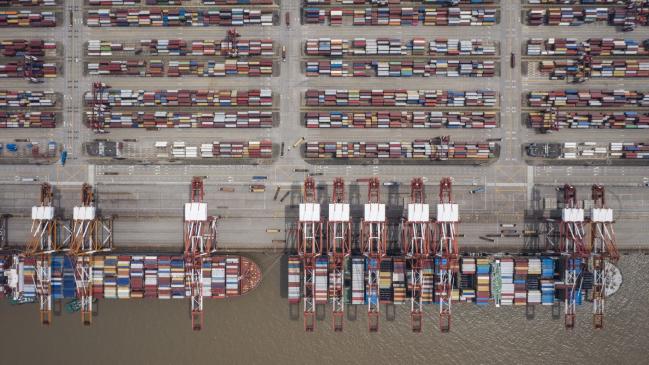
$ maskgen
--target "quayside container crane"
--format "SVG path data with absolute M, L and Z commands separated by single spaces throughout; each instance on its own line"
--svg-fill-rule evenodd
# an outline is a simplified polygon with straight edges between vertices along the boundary
M 589 256 L 589 248 L 586 244 L 585 230 L 584 225 L 584 209 L 578 206 L 576 189 L 573 185 L 565 184 L 563 188 L 564 200 L 564 205 L 560 225 L 560 230 L 559 247 L 563 262 L 564 276 L 563 284 L 564 290 L 564 303 L 565 327 L 569 329 L 574 328 L 577 302 L 580 298 L 582 289 L 583 277 L 583 260 Z
M 381 203 L 380 194 L 380 183 L 377 177 L 369 178 L 368 195 L 368 201 L 364 206 L 364 216 L 362 221 L 361 234 L 361 251 L 367 258 L 366 272 L 367 284 L 366 294 L 368 310 L 368 326 L 370 332 L 378 332 L 379 328 L 379 279 L 381 262 L 387 253 L 387 230 L 385 208 L 385 204 Z
M 39 304 L 40 316 L 41 323 L 44 325 L 50 325 L 52 320 L 52 288 L 51 255 L 60 250 L 58 236 L 58 226 L 59 222 L 55 216 L 55 210 L 52 205 L 53 201 L 53 195 L 52 186 L 48 183 L 42 183 L 40 193 L 39 205 L 32 207 L 31 215 L 32 221 L 29 238 L 26 245 L 24 253 L 24 257 L 33 257 L 36 261 L 36 277 L 35 279 Z
M 89 326 L 92 322 L 92 304 L 93 300 L 92 289 L 92 257 L 95 253 L 111 251 L 113 247 L 113 238 L 112 234 L 113 218 L 104 218 L 99 216 L 95 206 L 93 189 L 89 184 L 83 183 L 81 191 L 81 205 L 73 207 L 73 220 L 71 224 L 68 253 L 75 268 L 75 279 L 78 301 L 79 299 L 82 324 Z
M 215 248 L 217 217 L 207 215 L 207 203 L 204 202 L 204 185 L 201 177 L 193 177 L 190 188 L 190 201 L 184 205 L 184 222 L 183 237 L 184 241 L 185 281 L 185 285 L 190 287 L 191 296 L 190 303 L 191 318 L 193 330 L 198 331 L 202 329 L 204 323 L 203 306 L 202 270 L 204 258 L 214 252 Z
M 332 318 L 334 331 L 339 332 L 343 330 L 343 322 L 345 305 L 344 300 L 344 264 L 351 254 L 351 234 L 352 232 L 350 214 L 350 206 L 346 199 L 344 178 L 338 177 L 334 179 L 333 186 L 332 199 L 329 205 L 329 214 L 327 224 L 327 252 L 329 257 L 331 282 L 329 283 L 332 296 L 331 300 L 333 316 Z
M 603 329 L 603 324 L 605 308 L 606 288 L 606 267 L 612 263 L 616 263 L 619 258 L 619 254 L 616 242 L 615 233 L 613 227 L 614 222 L 612 209 L 606 207 L 605 194 L 605 187 L 596 184 L 591 187 L 593 204 L 593 208 L 591 209 L 589 237 L 589 248 L 590 252 L 589 269 L 593 275 L 593 285 L 591 293 L 593 308 L 593 324 L 596 329 Z
M 317 198 L 315 182 L 312 177 L 308 177 L 304 180 L 302 203 L 299 204 L 299 217 L 297 247 L 298 255 L 302 261 L 303 273 L 303 298 L 304 306 L 303 310 L 305 331 L 314 332 L 315 324 L 316 288 L 315 282 L 316 270 L 316 259 L 322 255 L 323 251 L 323 224 L 320 213 L 320 205 Z M 326 284 L 324 289 L 326 292 Z
M 445 332 L 450 331 L 451 321 L 451 303 L 454 278 L 457 274 L 458 268 L 459 247 L 458 242 L 459 208 L 458 204 L 454 203 L 452 193 L 452 181 L 450 177 L 445 177 L 440 181 L 439 196 L 439 202 L 437 205 L 437 215 L 434 227 L 433 251 L 436 257 L 436 291 L 440 317 L 440 331 Z
M 411 324 L 413 332 L 421 332 L 423 312 L 422 290 L 423 278 L 422 271 L 425 261 L 430 259 L 431 249 L 432 226 L 430 220 L 430 206 L 425 202 L 424 185 L 422 178 L 413 178 L 411 182 L 411 191 L 410 202 L 407 208 L 407 216 L 402 219 L 401 230 L 401 244 L 402 252 L 408 261 L 410 261 L 411 279 L 410 287 L 411 307 Z
M 100 82 L 94 82 L 92 89 L 91 111 L 89 123 L 90 127 L 96 132 L 94 133 L 100 133 L 104 132 L 103 127 L 104 122 L 105 118 L 105 112 L 109 107 L 106 100 L 108 100 L 107 96 L 107 91 L 109 86 L 104 83 Z

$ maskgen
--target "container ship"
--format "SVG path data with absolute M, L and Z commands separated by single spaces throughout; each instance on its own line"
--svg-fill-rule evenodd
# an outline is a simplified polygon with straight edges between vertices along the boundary
M 68 225 L 59 220 L 53 201 L 53 188 L 48 182 L 41 185 L 39 205 L 32 207 L 31 235 L 25 245 L 0 252 L 0 290 L 3 296 L 9 294 L 14 303 L 38 302 L 41 324 L 51 325 L 54 301 L 64 299 L 74 299 L 66 304 L 67 311 L 79 311 L 83 325 L 90 325 L 94 314 L 93 303 L 98 299 L 136 299 L 147 298 L 170 299 L 190 299 L 192 327 L 195 331 L 203 328 L 204 299 L 224 299 L 247 294 L 259 285 L 262 275 L 259 266 L 250 259 L 242 256 L 217 254 L 216 232 L 219 216 L 208 216 L 207 204 L 204 200 L 203 177 L 193 177 L 190 187 L 190 201 L 184 205 L 183 250 L 176 254 L 154 253 L 133 253 L 113 248 L 113 217 L 103 217 L 96 209 L 93 188 L 88 184 L 83 184 L 81 190 L 81 204 L 73 208 L 73 215 Z
M 343 178 L 335 178 L 326 219 L 321 216 L 321 208 L 314 179 L 309 176 L 304 183 L 302 201 L 299 206 L 296 251 L 288 259 L 288 301 L 291 306 L 303 306 L 305 331 L 314 332 L 319 303 L 331 306 L 334 331 L 342 331 L 345 308 L 350 305 L 361 305 L 367 309 L 369 332 L 378 332 L 381 305 L 406 304 L 410 306 L 413 332 L 420 332 L 425 311 L 438 311 L 440 331 L 449 332 L 451 324 L 452 308 L 457 308 L 456 303 L 473 303 L 477 305 L 514 306 L 525 307 L 528 318 L 533 318 L 535 305 L 550 306 L 554 317 L 564 313 L 566 328 L 575 328 L 576 307 L 589 300 L 593 308 L 593 324 L 595 328 L 603 328 L 604 302 L 619 286 L 621 278 L 614 265 L 619 258 L 613 227 L 613 210 L 605 207 L 605 187 L 593 184 L 590 217 L 586 217 L 586 209 L 579 204 L 575 187 L 567 184 L 560 189 L 564 192 L 562 218 L 549 224 L 547 232 L 560 232 L 557 236 L 547 234 L 545 238 L 551 241 L 545 250 L 524 255 L 508 254 L 488 254 L 459 248 L 460 209 L 453 199 L 452 180 L 447 177 L 441 179 L 439 190 L 439 203 L 434 206 L 426 202 L 423 177 L 411 180 L 410 200 L 400 218 L 397 231 L 400 235 L 397 244 L 389 241 L 391 223 L 386 215 L 388 208 L 381 200 L 381 186 L 378 177 L 368 178 L 367 203 L 354 210 L 346 199 Z M 507 224 L 497 237 L 520 237 L 514 224 Z M 359 235 L 353 236 L 355 221 L 352 217 L 352 211 L 361 211 Z M 492 242 L 488 237 L 479 237 Z
M 91 283 L 93 298 L 104 299 L 139 299 L 146 298 L 169 299 L 185 299 L 191 296 L 189 282 L 185 274 L 185 259 L 181 256 L 149 254 L 135 255 L 119 255 L 93 256 L 91 266 L 92 270 Z M 235 297 L 247 294 L 258 286 L 262 277 L 261 271 L 258 265 L 247 257 L 235 255 L 215 255 L 204 260 L 201 270 L 201 281 L 204 298 L 222 299 Z M 18 255 L 12 256 L 0 256 L 0 275 L 1 293 L 15 301 L 37 302 L 37 259 Z M 48 268 L 51 270 L 51 290 L 52 300 L 77 298 L 74 261 L 68 255 L 52 255 Z

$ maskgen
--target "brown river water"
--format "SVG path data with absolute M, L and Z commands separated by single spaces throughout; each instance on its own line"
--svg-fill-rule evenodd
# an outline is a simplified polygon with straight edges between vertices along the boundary
M 282 294 L 285 290 L 282 257 L 274 254 L 252 254 L 264 271 L 264 280 L 255 291 L 243 297 L 221 301 L 206 299 L 205 328 L 200 332 L 191 331 L 188 300 L 100 300 L 92 328 L 83 328 L 78 313 L 55 315 L 52 327 L 44 328 L 39 323 L 37 308 L 33 305 L 11 306 L 4 300 L 0 305 L 0 334 L 1 364 L 197 364 L 404 364 L 649 364 L 649 256 L 636 254 L 622 256 L 619 266 L 625 279 L 620 291 L 608 300 L 604 331 L 592 330 L 589 302 L 578 309 L 577 327 L 571 331 L 563 329 L 563 319 L 552 321 L 550 308 L 537 307 L 535 320 L 526 320 L 523 308 L 478 307 L 471 304 L 454 305 L 452 332 L 445 334 L 439 332 L 434 307 L 428 307 L 422 334 L 411 333 L 408 306 L 397 306 L 394 321 L 388 321 L 382 313 L 380 333 L 368 334 L 365 307 L 358 307 L 357 320 L 345 322 L 344 333 L 334 333 L 331 328 L 329 307 L 325 318 L 317 322 L 315 333 L 304 333 L 302 318 L 292 319 L 286 298 Z

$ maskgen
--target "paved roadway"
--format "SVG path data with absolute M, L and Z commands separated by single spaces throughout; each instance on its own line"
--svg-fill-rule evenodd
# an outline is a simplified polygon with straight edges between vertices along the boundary
M 531 90 L 607 88 L 647 89 L 645 80 L 592 80 L 577 86 L 560 81 L 551 81 L 509 66 L 509 54 L 514 51 L 520 61 L 524 41 L 529 38 L 568 37 L 583 39 L 591 37 L 614 37 L 649 38 L 649 29 L 639 29 L 630 34 L 617 32 L 613 27 L 594 25 L 578 27 L 528 27 L 521 22 L 521 5 L 519 0 L 501 0 L 501 22 L 493 27 L 372 27 L 300 25 L 300 1 L 281 1 L 280 20 L 286 11 L 291 12 L 291 26 L 243 27 L 237 29 L 243 38 L 273 38 L 276 43 L 287 46 L 287 62 L 279 62 L 281 70 L 271 78 L 150 78 L 106 77 L 100 79 L 115 88 L 173 89 L 184 88 L 271 88 L 279 97 L 280 124 L 273 129 L 185 130 L 113 130 L 106 137 L 113 139 L 136 138 L 144 146 L 159 140 L 181 140 L 194 144 L 222 140 L 247 140 L 270 138 L 276 145 L 285 142 L 287 152 L 270 166 L 186 166 L 154 165 L 144 166 L 90 165 L 81 151 L 82 143 L 97 137 L 82 124 L 82 96 L 98 78 L 85 76 L 83 72 L 83 47 L 89 39 L 124 41 L 155 38 L 218 39 L 225 37 L 226 28 L 90 28 L 83 25 L 83 0 L 66 1 L 63 24 L 54 29 L 4 29 L 2 38 L 53 38 L 62 43 L 65 51 L 63 76 L 39 85 L 30 85 L 21 80 L 0 80 L 0 88 L 54 89 L 65 93 L 64 123 L 54 130 L 3 130 L 0 142 L 17 138 L 49 138 L 63 143 L 71 158 L 66 166 L 0 166 L 0 211 L 17 215 L 26 214 L 36 198 L 37 184 L 20 182 L 21 178 L 36 178 L 56 184 L 63 215 L 69 216 L 69 210 L 78 199 L 79 185 L 86 180 L 97 187 L 100 210 L 106 215 L 116 215 L 115 236 L 117 245 L 159 244 L 180 246 L 181 205 L 187 200 L 190 178 L 195 175 L 208 176 L 206 187 L 210 212 L 223 217 L 220 227 L 220 244 L 230 248 L 273 247 L 272 240 L 282 240 L 287 227 L 295 215 L 294 205 L 300 200 L 299 186 L 305 174 L 293 172 L 296 167 L 324 174 L 316 179 L 321 183 L 331 182 L 335 176 L 343 176 L 349 184 L 361 177 L 380 176 L 383 181 L 403 182 L 398 194 L 384 189 L 384 197 L 396 206 L 407 198 L 407 182 L 414 176 L 426 176 L 429 202 L 436 199 L 437 183 L 442 176 L 453 176 L 455 183 L 456 198 L 461 205 L 466 244 L 478 244 L 478 235 L 497 232 L 499 223 L 522 223 L 526 209 L 535 206 L 543 196 L 554 196 L 554 186 L 567 182 L 579 185 L 585 192 L 593 182 L 605 184 L 613 196 L 621 197 L 615 208 L 620 214 L 618 234 L 621 243 L 630 247 L 643 243 L 638 222 L 649 214 L 649 189 L 640 187 L 649 177 L 649 169 L 641 167 L 526 166 L 520 146 L 531 141 L 646 141 L 649 131 L 566 131 L 542 135 L 527 128 L 521 118 L 522 94 Z M 486 87 L 500 93 L 500 128 L 489 130 L 349 130 L 307 129 L 301 126 L 300 111 L 303 91 L 310 88 L 394 88 L 398 88 L 473 90 Z M 309 38 L 398 37 L 407 41 L 415 36 L 494 40 L 500 42 L 500 76 L 488 79 L 450 78 L 307 78 L 302 71 L 304 41 Z M 406 140 L 450 134 L 456 140 L 503 139 L 501 158 L 493 165 L 481 167 L 463 166 L 317 166 L 305 164 L 297 149 L 288 149 L 302 135 L 308 140 L 350 140 L 373 141 Z M 10 221 L 10 240 L 14 243 L 22 242 L 29 223 L 20 217 Z M 267 192 L 260 194 L 247 192 L 253 175 L 268 175 Z M 293 192 L 282 205 L 272 200 L 276 185 Z M 353 204 L 361 204 L 365 198 L 363 187 L 352 187 Z M 468 194 L 475 186 L 487 186 L 486 193 Z M 235 187 L 236 193 L 217 192 L 221 186 Z M 73 27 L 68 27 L 68 9 L 74 12 Z M 266 234 L 266 228 L 282 228 L 280 234 Z M 497 244 L 522 245 L 518 239 Z

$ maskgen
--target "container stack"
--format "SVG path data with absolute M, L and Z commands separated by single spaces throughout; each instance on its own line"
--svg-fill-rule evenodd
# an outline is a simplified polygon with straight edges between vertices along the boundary
M 608 107 L 620 107 L 631 106 L 644 107 L 649 106 L 649 94 L 642 91 L 628 90 L 621 89 L 615 90 L 578 90 L 570 89 L 568 90 L 540 91 L 533 91 L 528 94 L 528 105 L 532 107 Z
M 392 279 L 394 268 L 393 263 L 391 259 L 384 259 L 380 262 L 379 281 L 379 299 L 380 303 L 393 303 L 394 291 L 392 285 Z
M 210 113 L 206 112 L 200 113 L 163 111 L 151 112 L 140 111 L 136 112 L 108 112 L 104 113 L 104 118 L 103 128 L 270 128 L 273 124 L 273 112 L 269 111 L 234 111 L 214 112 Z M 13 126 L 21 126 L 26 125 L 17 122 L 7 124 Z M 87 110 L 86 115 L 88 121 L 91 118 L 92 112 Z M 2 124 L 2 112 L 0 112 L 0 127 Z M 27 115 L 36 117 L 36 113 Z M 33 123 L 39 126 L 43 124 Z M 39 117 L 44 114 L 40 113 Z M 13 122 L 15 118 L 10 120 Z
M 514 289 L 514 305 L 518 306 L 527 304 L 527 287 L 526 287 L 528 271 L 529 269 L 528 264 L 528 260 L 525 258 L 516 258 L 514 261 L 515 265 L 514 278 L 513 277 Z
M 205 298 L 209 298 L 213 296 L 212 291 L 212 261 L 210 257 L 204 259 L 202 263 L 201 272 L 201 276 L 202 294 Z
M 144 298 L 158 298 L 158 261 L 156 256 L 144 256 Z
M 168 256 L 157 256 L 157 280 L 158 286 L 157 290 L 159 299 L 171 299 L 172 292 L 171 283 L 172 272 L 171 265 L 171 258 Z
M 327 112 L 306 112 L 305 117 L 306 128 L 444 128 L 497 128 L 497 112 L 475 111 L 468 112 L 408 111 L 350 112 L 336 111 L 329 111 Z
M 483 8 L 463 9 L 456 7 L 444 8 L 446 7 L 439 7 L 437 8 L 419 8 L 419 16 L 423 25 L 448 26 L 488 26 L 495 25 L 497 20 L 497 10 L 494 8 Z
M 514 263 L 513 259 L 509 258 L 503 258 L 500 263 L 501 285 L 501 305 L 505 305 L 510 306 L 514 303 L 515 292 L 513 279 L 514 275 Z
M 477 258 L 476 262 L 477 282 L 476 305 L 487 305 L 490 300 L 490 273 L 491 266 L 488 258 Z
M 0 10 L 0 28 L 5 27 L 23 27 L 27 28 L 50 27 L 56 27 L 56 13 L 49 11 L 16 10 Z
M 185 271 L 184 262 L 183 257 L 179 256 L 172 256 L 170 262 L 170 277 L 171 299 L 182 299 L 186 297 Z
M 111 8 L 109 9 L 92 9 L 87 11 L 86 24 L 90 27 L 165 27 L 188 26 L 237 26 L 260 25 L 268 26 L 273 25 L 274 10 L 269 9 L 256 9 L 242 8 L 220 9 L 216 8 L 204 9 L 174 8 Z M 0 26 L 14 19 L 5 19 L 0 11 Z
M 542 296 L 540 288 L 540 279 L 542 271 L 541 259 L 537 258 L 530 258 L 528 261 L 528 270 L 526 286 L 527 292 L 527 304 L 541 304 L 541 300 Z
M 54 107 L 56 104 L 56 97 L 53 91 L 27 91 L 5 90 L 0 90 L 0 108 L 18 108 L 41 107 Z
M 318 90 L 310 89 L 305 92 L 305 102 L 307 106 L 314 106 L 324 107 L 328 106 L 349 107 L 369 106 L 376 107 L 412 106 L 431 107 L 495 107 L 497 96 L 495 91 L 483 90 L 458 92 L 450 90 L 416 90 L 394 89 L 363 89 L 359 90 L 333 89 Z
M 23 294 L 24 298 L 29 299 L 36 299 L 37 294 L 36 281 L 36 262 L 35 258 L 29 257 L 25 257 L 22 263 L 23 277 Z
M 311 159 L 364 159 L 368 158 L 389 159 L 397 159 L 442 160 L 468 159 L 477 160 L 488 160 L 496 157 L 496 145 L 492 143 L 479 143 L 475 144 L 465 143 L 436 144 L 429 140 L 424 141 L 398 142 L 306 142 L 306 148 L 305 157 Z
M 316 304 L 326 304 L 328 297 L 327 298 L 328 290 L 328 257 L 324 256 L 316 257 L 315 268 L 315 276 L 314 280 L 315 290 L 315 296 L 314 300 Z
M 117 289 L 118 257 L 110 255 L 105 257 L 104 262 L 104 297 L 108 299 L 117 299 Z
M 75 269 L 72 262 L 70 257 L 64 255 L 63 264 L 63 275 L 62 280 L 63 298 L 76 298 L 76 290 Z M 89 279 L 92 281 L 92 278 Z
M 306 76 L 317 76 L 324 75 L 334 77 L 367 77 L 371 76 L 382 77 L 406 77 L 419 76 L 426 77 L 437 76 L 458 77 L 462 76 L 471 77 L 495 77 L 495 61 L 454 59 L 449 60 L 431 59 L 427 61 L 414 61 L 410 60 L 396 61 L 354 61 L 332 60 L 308 61 L 304 64 Z
M 152 91 L 121 89 L 109 89 L 100 95 L 100 101 L 110 107 L 131 107 L 154 106 L 166 106 L 173 107 L 177 106 L 188 107 L 231 107 L 248 106 L 271 107 L 273 104 L 273 97 L 271 89 L 229 90 L 156 90 Z M 85 105 L 91 105 L 93 101 L 93 96 L 91 92 L 84 94 Z M 2 93 L 0 90 L 0 106 L 2 106 Z
M 541 261 L 541 269 L 542 267 L 540 285 L 541 283 L 541 289 L 542 305 L 553 305 L 555 296 L 555 283 L 554 276 L 555 264 L 553 258 L 542 258 Z
M 7 264 L 7 257 L 5 256 L 0 255 L 0 299 L 4 299 L 7 294 L 8 294 L 7 279 L 5 272 Z
M 365 257 L 352 257 L 352 299 L 351 304 L 357 305 L 366 303 L 365 296 Z
M 299 303 L 301 287 L 301 262 L 299 257 L 295 256 L 290 256 L 288 259 L 288 297 L 289 303 Z
M 117 297 L 120 299 L 126 299 L 130 298 L 130 256 L 119 256 L 117 266 Z
M 405 303 L 406 299 L 406 261 L 402 258 L 392 258 L 393 266 L 392 280 L 393 294 L 393 304 L 401 304 Z
M 226 296 L 236 296 L 240 294 L 239 287 L 240 261 L 238 257 L 227 256 L 226 261 Z
M 29 40 L 19 39 L 15 39 L 13 40 L 0 40 L 0 55 L 7 57 L 17 57 L 32 56 L 37 57 L 52 56 L 56 56 L 56 43 L 52 41 L 47 41 L 40 39 Z
M 555 38 L 543 39 L 535 38 L 528 40 L 527 46 L 527 54 L 531 56 L 559 55 L 578 56 L 584 52 L 592 56 L 641 56 L 649 54 L 644 44 L 632 39 L 610 38 L 590 38 L 580 43 L 576 38 Z
M 466 302 L 472 302 L 476 299 L 476 295 L 475 284 L 474 279 L 476 275 L 476 258 L 462 258 L 461 262 L 460 283 L 460 300 Z
M 212 259 L 212 267 L 211 290 L 213 298 L 224 298 L 226 291 L 226 270 L 225 257 L 221 256 L 213 256 Z
M 50 268 L 51 272 L 51 285 L 50 292 L 53 300 L 58 300 L 64 298 L 63 293 L 63 274 L 64 256 L 60 255 L 53 255 L 51 258 L 51 264 Z M 42 293 L 39 289 L 39 295 Z
M 423 263 L 421 271 L 422 277 L 421 300 L 423 304 L 433 304 L 434 298 L 435 283 L 434 282 L 434 273 L 433 260 L 425 259 Z
M 130 259 L 130 281 L 131 289 L 130 298 L 143 298 L 145 293 L 144 276 L 144 256 L 132 256 Z
M 580 128 L 585 129 L 589 128 L 606 129 L 644 129 L 649 128 L 649 114 L 629 111 L 625 112 L 566 112 L 562 111 L 556 112 L 530 112 L 528 116 L 530 128 L 549 128 L 555 126 L 560 129 L 565 128 Z

